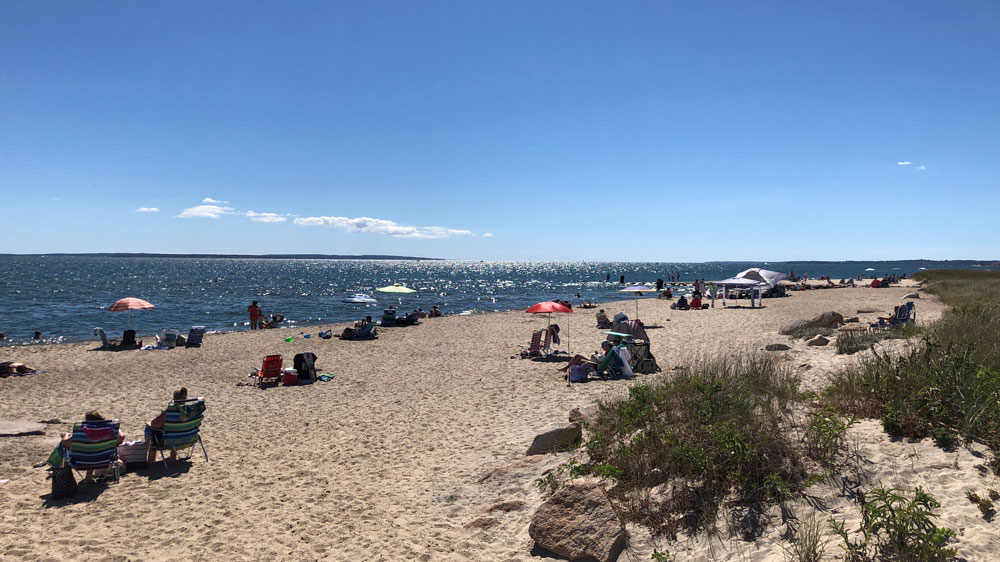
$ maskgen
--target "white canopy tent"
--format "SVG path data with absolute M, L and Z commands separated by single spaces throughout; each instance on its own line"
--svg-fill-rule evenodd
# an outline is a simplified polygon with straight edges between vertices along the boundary
M 723 306 L 726 307 L 726 299 L 729 289 L 746 289 L 750 290 L 750 300 L 751 308 L 754 308 L 754 297 L 760 304 L 761 294 L 762 291 L 771 286 L 766 282 L 748 278 L 739 277 L 735 277 L 719 281 L 712 281 L 713 286 L 723 288 Z M 713 288 L 712 295 L 712 307 L 714 308 L 715 295 L 716 291 Z
M 750 268 L 736 275 L 734 279 L 748 279 L 767 284 L 771 288 L 775 287 L 779 282 L 787 277 L 786 274 L 759 268 Z

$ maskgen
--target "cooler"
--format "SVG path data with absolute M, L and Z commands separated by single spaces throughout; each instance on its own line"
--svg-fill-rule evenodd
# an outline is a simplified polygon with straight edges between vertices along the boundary
M 283 374 L 283 384 L 287 386 L 297 385 L 298 381 L 298 375 L 296 369 L 284 369 Z

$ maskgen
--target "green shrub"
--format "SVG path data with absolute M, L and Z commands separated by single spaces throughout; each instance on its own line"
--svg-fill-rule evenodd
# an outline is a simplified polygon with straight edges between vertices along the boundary
M 992 520 L 996 513 L 993 503 L 990 498 L 984 498 L 972 491 L 967 491 L 966 496 L 971 502 L 976 505 L 986 520 Z M 991 497 L 997 493 L 991 490 L 990 493 Z
M 852 541 L 843 521 L 830 520 L 831 528 L 845 542 L 841 546 L 848 562 L 873 562 L 877 560 L 898 560 L 906 562 L 933 562 L 949 560 L 956 554 L 955 549 L 945 546 L 957 536 L 953 529 L 936 527 L 933 520 L 937 515 L 932 511 L 941 506 L 934 498 L 918 487 L 914 490 L 913 498 L 908 498 L 895 488 L 876 487 L 866 494 L 862 504 L 863 514 L 860 541 Z
M 804 438 L 807 453 L 813 458 L 827 465 L 831 463 L 836 453 L 842 445 L 847 432 L 857 421 L 857 417 L 841 418 L 833 408 L 828 407 L 808 414 L 809 421 L 806 427 Z
M 587 426 L 592 435 L 586 444 L 591 473 L 616 479 L 616 486 L 609 492 L 624 519 L 644 524 L 656 532 L 672 536 L 679 525 L 694 531 L 712 524 L 724 498 L 734 493 L 738 504 L 754 505 L 785 501 L 802 488 L 807 476 L 800 463 L 802 452 L 788 430 L 794 425 L 787 404 L 799 396 L 795 377 L 764 354 L 708 359 L 682 371 L 675 379 L 631 387 L 626 396 L 599 403 L 598 413 Z M 643 490 L 670 481 L 671 495 L 663 501 L 651 498 Z
M 912 338 L 923 332 L 919 326 L 903 326 L 882 331 L 862 332 L 840 332 L 837 337 L 836 342 L 837 354 L 853 354 L 868 349 L 875 344 L 881 341 L 889 339 L 907 339 Z

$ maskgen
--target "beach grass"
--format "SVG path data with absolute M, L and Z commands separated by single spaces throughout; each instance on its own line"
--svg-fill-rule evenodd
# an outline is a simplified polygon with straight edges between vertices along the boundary
M 652 529 L 654 533 L 672 537 L 680 530 L 694 532 L 712 528 L 723 505 L 734 506 L 730 516 L 746 539 L 754 538 L 764 525 L 761 516 L 766 506 L 785 501 L 804 488 L 809 475 L 802 460 L 808 455 L 826 460 L 851 422 L 838 419 L 838 415 L 810 417 L 811 432 L 804 429 L 802 417 L 796 419 L 790 406 L 801 399 L 796 377 L 769 357 L 751 353 L 702 359 L 681 370 L 676 377 L 630 387 L 627 395 L 600 402 L 597 415 L 586 424 L 591 436 L 585 446 L 589 459 L 586 465 L 573 467 L 577 473 L 587 472 L 616 481 L 610 493 L 623 517 Z M 798 436 L 806 432 L 808 445 Z
M 915 438 L 932 437 L 943 448 L 955 447 L 959 440 L 982 442 L 995 452 L 1000 450 L 1000 272 L 943 270 L 923 272 L 914 277 L 926 282 L 925 290 L 940 297 L 949 307 L 940 320 L 926 329 L 920 344 L 900 355 L 874 353 L 862 359 L 858 364 L 836 373 L 824 395 L 829 404 L 842 414 L 881 419 L 884 429 L 892 436 Z

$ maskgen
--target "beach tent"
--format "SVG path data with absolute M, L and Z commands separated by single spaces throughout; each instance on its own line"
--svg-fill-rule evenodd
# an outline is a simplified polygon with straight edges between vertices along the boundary
M 775 287 L 779 282 L 787 277 L 786 274 L 759 268 L 751 268 L 737 274 L 734 278 L 741 279 L 747 279 L 767 284 L 771 288 Z
M 711 282 L 715 288 L 723 288 L 723 306 L 726 306 L 726 296 L 729 289 L 746 289 L 751 290 L 751 307 L 753 307 L 753 300 L 755 292 L 759 301 L 761 291 L 770 286 L 767 282 L 757 280 L 750 278 L 734 277 L 724 280 Z M 713 308 L 715 299 L 715 290 L 711 295 Z

